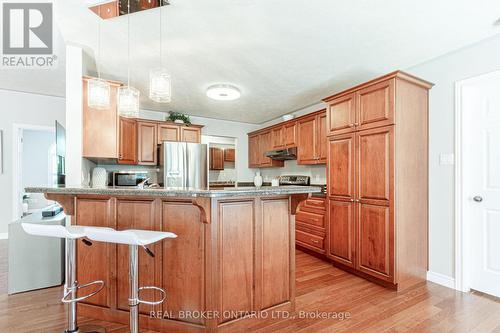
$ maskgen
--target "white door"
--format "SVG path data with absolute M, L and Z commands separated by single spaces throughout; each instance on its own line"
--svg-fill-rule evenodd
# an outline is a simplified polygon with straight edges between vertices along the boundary
M 500 297 L 500 71 L 467 81 L 462 90 L 463 119 L 462 124 L 463 140 L 462 144 L 463 150 L 463 205 L 464 219 L 468 240 L 469 288 Z

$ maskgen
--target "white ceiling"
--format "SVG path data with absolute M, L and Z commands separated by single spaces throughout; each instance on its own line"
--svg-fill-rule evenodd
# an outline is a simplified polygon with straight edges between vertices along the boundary
M 156 104 L 147 98 L 149 69 L 159 65 L 159 8 L 131 14 L 131 84 L 142 92 L 141 108 L 162 111 L 174 110 L 192 115 L 256 123 L 260 123 L 317 102 L 322 98 L 349 86 L 396 69 L 403 69 L 470 44 L 500 32 L 493 24 L 500 16 L 500 2 L 496 0 L 419 0 L 359 0 L 355 1 L 335 0 L 172 0 L 170 6 L 162 8 L 166 27 L 164 35 L 165 61 L 173 78 L 173 98 L 170 104 Z M 96 49 L 98 17 L 89 11 L 82 0 L 56 0 L 56 20 L 63 38 L 67 42 L 84 45 L 91 56 Z M 127 17 L 119 17 L 101 22 L 101 75 L 105 78 L 127 81 Z M 215 83 L 229 83 L 238 86 L 242 92 L 242 98 L 236 101 L 224 102 L 210 100 L 205 95 L 206 88 Z M 64 94 L 60 79 L 43 83 L 39 88 L 53 94 Z

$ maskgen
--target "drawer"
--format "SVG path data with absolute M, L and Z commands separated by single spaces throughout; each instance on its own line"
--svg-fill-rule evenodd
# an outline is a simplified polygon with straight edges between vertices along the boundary
M 323 251 L 324 249 L 324 239 L 325 238 L 314 235 L 298 230 L 296 230 L 296 240 L 299 244 L 300 245 L 301 243 Z
M 304 208 L 310 208 L 322 210 L 326 210 L 326 203 L 325 205 L 326 200 L 321 198 L 315 198 L 313 199 L 307 199 L 304 203 Z
M 321 215 L 309 212 L 302 211 L 298 211 L 296 214 L 296 221 L 308 224 L 322 228 L 324 228 L 325 227 L 324 222 L 324 215 Z

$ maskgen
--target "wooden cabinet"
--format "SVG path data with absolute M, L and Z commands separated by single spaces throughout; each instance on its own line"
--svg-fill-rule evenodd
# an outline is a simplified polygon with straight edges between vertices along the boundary
M 209 162 L 210 170 L 224 170 L 224 150 L 220 148 L 210 148 L 210 157 L 209 155 L 210 160 Z
M 280 126 L 276 127 L 271 130 L 272 142 L 272 147 L 275 151 L 277 149 L 281 149 L 285 148 L 285 147 L 284 126 Z
M 368 85 L 354 92 L 346 94 L 342 94 L 338 97 L 333 97 L 323 100 L 329 104 L 327 113 L 328 135 L 337 135 L 350 132 L 354 130 L 362 130 L 395 124 L 394 123 L 394 109 L 395 79 L 382 80 L 384 81 Z
M 327 159 L 327 147 L 326 124 L 326 111 L 323 110 L 302 119 L 297 122 L 298 130 L 297 155 L 297 164 L 301 165 L 316 164 L 325 164 Z
M 225 149 L 224 150 L 224 161 L 227 162 L 235 162 L 235 149 L 229 148 Z
M 175 142 L 180 141 L 181 136 L 180 133 L 180 127 L 176 125 L 164 124 L 159 124 L 158 127 L 158 144 L 162 144 L 163 141 L 173 141 Z
M 118 164 L 137 164 L 137 120 L 121 117 L 120 117 L 119 124 L 119 151 Z
M 201 142 L 201 127 L 195 126 L 181 126 L 180 129 L 180 141 L 184 142 L 199 143 Z
M 143 165 L 157 165 L 157 123 L 151 122 L 141 121 L 137 121 L 138 137 L 138 164 Z
M 425 280 L 427 268 L 428 210 L 427 198 L 428 184 L 428 142 L 428 92 L 432 84 L 401 72 L 396 72 L 325 99 L 329 105 L 327 117 L 329 139 L 327 169 L 328 181 L 327 257 L 344 267 L 348 267 L 357 273 L 398 289 L 402 290 Z
M 321 254 L 325 254 L 325 229 L 326 207 L 325 205 L 326 199 L 317 197 L 311 197 L 302 203 L 296 213 L 296 244 L 300 246 Z
M 297 125 L 295 121 L 289 121 L 283 126 L 284 130 L 284 143 L 286 148 L 295 147 L 297 146 Z
M 106 109 L 93 109 L 88 106 L 88 80 L 91 78 L 83 77 L 83 111 L 82 118 L 83 126 L 82 141 L 83 157 L 92 159 L 96 158 L 111 159 L 118 159 L 118 133 L 119 129 L 118 114 L 116 103 L 117 90 L 120 84 L 112 81 L 107 81 L 111 84 L 110 93 L 110 106 Z
M 252 168 L 256 168 L 260 167 L 260 154 L 259 135 L 257 134 L 253 135 L 249 135 L 248 138 L 248 151 L 249 167 Z

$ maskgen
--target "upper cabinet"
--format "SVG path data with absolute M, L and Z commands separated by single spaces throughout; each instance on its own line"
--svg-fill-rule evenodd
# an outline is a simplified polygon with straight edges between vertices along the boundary
M 116 103 L 117 90 L 121 83 L 109 81 L 111 85 L 110 95 L 111 101 L 109 109 L 93 109 L 88 106 L 88 77 L 83 77 L 83 113 L 82 117 L 83 127 L 83 157 L 88 158 L 118 159 L 118 132 L 119 120 Z
M 210 147 L 210 160 L 209 169 L 212 170 L 224 170 L 224 149 L 212 147 L 211 149 Z
M 141 165 L 157 165 L 158 159 L 157 146 L 164 141 L 177 141 L 201 143 L 201 125 L 187 125 L 153 120 L 124 118 L 119 116 L 116 103 L 117 97 L 117 90 L 121 83 L 113 81 L 107 81 L 111 84 L 110 97 L 110 107 L 106 109 L 93 109 L 88 106 L 88 81 L 91 77 L 83 77 L 83 90 L 82 141 L 83 157 L 96 161 L 102 160 L 115 161 L 120 164 Z
M 391 125 L 395 123 L 394 113 L 395 79 L 391 78 L 380 82 L 369 83 L 362 87 L 354 88 L 346 92 L 329 97 L 323 100 L 328 103 L 327 116 L 327 125 L 328 135 L 336 135 L 384 126 Z
M 314 164 L 326 164 L 327 156 L 327 119 L 326 110 L 321 110 L 316 112 L 266 128 L 248 134 L 249 138 L 249 167 L 253 168 L 262 167 L 284 167 L 284 161 L 273 160 L 265 156 L 266 152 L 293 147 L 297 147 L 297 164 L 307 165 Z
M 235 149 L 231 148 L 227 148 L 225 149 L 224 150 L 224 161 L 227 162 L 235 162 Z
M 103 4 L 94 6 L 89 8 L 91 10 L 96 14 L 100 16 L 103 19 L 107 19 L 119 16 L 119 2 L 118 0 L 114 0 Z
M 322 110 L 304 118 L 297 122 L 298 129 L 297 160 L 297 164 L 305 165 L 316 164 L 326 164 L 327 147 L 326 124 L 326 110 Z

